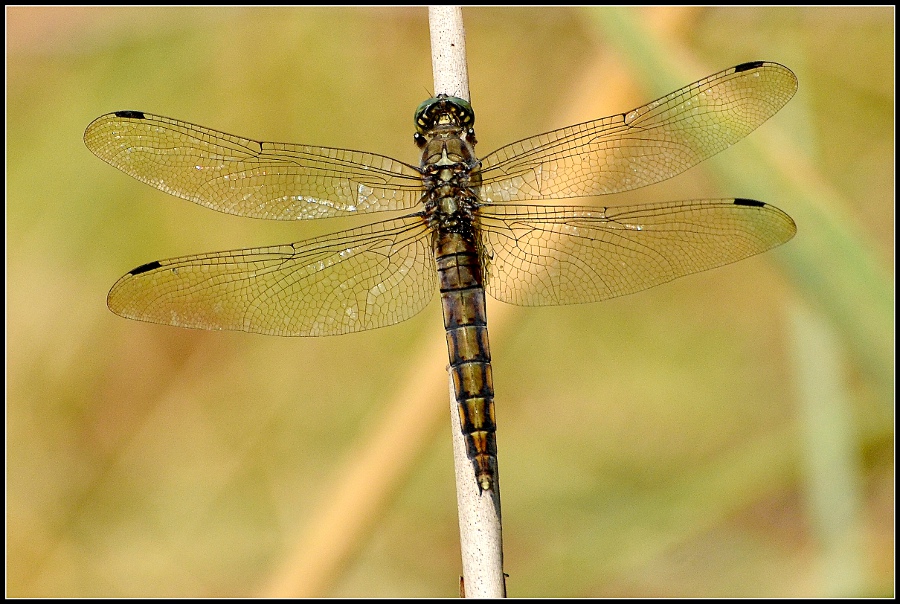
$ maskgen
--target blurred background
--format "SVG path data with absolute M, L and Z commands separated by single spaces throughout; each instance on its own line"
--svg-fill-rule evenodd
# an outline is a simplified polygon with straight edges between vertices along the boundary
M 154 112 L 252 138 L 361 149 L 416 163 L 411 114 L 433 87 L 426 9 L 267 9 L 7 8 L 7 594 L 15 597 L 454 596 L 460 567 L 440 305 L 394 327 L 340 337 L 295 339 L 179 329 L 124 320 L 106 310 L 105 294 L 120 275 L 146 261 L 192 253 L 290 242 L 367 222 L 336 220 L 284 224 L 235 218 L 163 194 L 120 173 L 91 155 L 81 142 L 84 129 L 97 115 L 124 108 Z M 602 304 L 525 310 L 489 300 L 509 595 L 515 596 L 684 597 L 892 596 L 894 592 L 894 9 L 560 9 L 465 9 L 469 69 L 480 154 L 541 131 L 625 111 L 741 61 L 770 60 L 788 65 L 799 76 L 799 92 L 781 112 L 742 142 L 676 179 L 640 191 L 585 202 L 606 205 L 734 195 L 764 200 L 790 213 L 799 226 L 795 240 L 762 256 Z M 399 438 L 387 428 L 402 418 Z

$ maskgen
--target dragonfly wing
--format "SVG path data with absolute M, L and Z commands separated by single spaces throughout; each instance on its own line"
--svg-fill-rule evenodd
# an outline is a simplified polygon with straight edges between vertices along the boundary
M 767 250 L 791 239 L 797 230 L 789 215 L 774 207 L 754 200 L 724 199 L 673 202 L 658 204 L 603 208 L 571 206 L 552 207 L 505 204 L 482 206 L 477 213 L 481 234 L 486 291 L 500 301 L 527 306 L 557 305 L 600 301 L 641 291 L 683 276 L 731 263 Z
M 255 141 L 169 118 L 133 111 L 121 111 L 99 117 L 89 125 L 84 134 L 85 145 L 98 157 L 129 175 L 158 189 L 215 210 L 240 216 L 280 220 L 314 219 L 378 211 L 412 208 L 422 195 L 421 174 L 412 166 L 384 156 L 350 150 L 292 144 Z
M 673 177 L 742 139 L 773 115 L 792 97 L 797 88 L 797 79 L 789 69 L 777 63 L 757 62 L 743 64 L 715 74 L 632 111 L 542 134 L 507 145 L 483 158 L 480 197 L 487 202 L 518 201 L 600 195 L 635 189 Z
M 428 303 L 437 287 L 436 269 L 431 248 L 430 232 L 421 214 L 416 214 L 292 244 L 188 256 L 144 264 L 121 278 L 109 292 L 108 305 L 112 311 L 124 317 L 157 323 L 212 330 L 235 330 L 285 336 L 311 336 L 343 334 L 395 324 L 415 315 Z

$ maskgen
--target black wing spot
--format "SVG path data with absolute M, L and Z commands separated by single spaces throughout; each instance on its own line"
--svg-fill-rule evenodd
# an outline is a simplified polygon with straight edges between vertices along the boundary
M 132 119 L 146 119 L 144 112 L 126 110 L 124 111 L 118 111 L 114 114 L 116 117 Z
M 136 268 L 129 272 L 130 275 L 134 276 L 157 269 L 163 265 L 158 261 L 152 261 L 154 262 L 147 263 Z
M 756 200 L 739 198 L 734 200 L 734 204 L 741 206 L 759 207 L 763 207 L 767 204 Z
M 760 67 L 764 65 L 764 61 L 755 61 L 753 62 L 748 62 L 740 64 L 734 67 L 735 74 L 736 73 L 747 71 Z

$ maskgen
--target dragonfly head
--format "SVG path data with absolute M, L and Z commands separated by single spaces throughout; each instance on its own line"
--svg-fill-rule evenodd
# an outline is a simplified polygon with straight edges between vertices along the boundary
M 414 119 L 416 130 L 414 138 L 418 146 L 423 147 L 425 143 L 425 134 L 441 127 L 448 127 L 464 131 L 474 144 L 474 132 L 473 128 L 475 117 L 470 103 L 462 98 L 440 94 L 421 103 L 416 110 Z

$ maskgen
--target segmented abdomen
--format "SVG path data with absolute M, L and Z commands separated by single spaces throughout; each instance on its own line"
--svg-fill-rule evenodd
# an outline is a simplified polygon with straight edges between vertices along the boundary
M 439 277 L 441 298 L 451 372 L 457 401 L 462 430 L 465 436 L 468 457 L 472 460 L 479 486 L 482 491 L 491 489 L 495 480 L 497 463 L 496 432 L 493 399 L 493 389 L 485 308 L 485 297 L 481 268 L 474 236 L 468 237 L 458 232 L 450 232 L 438 227 L 434 247 Z

